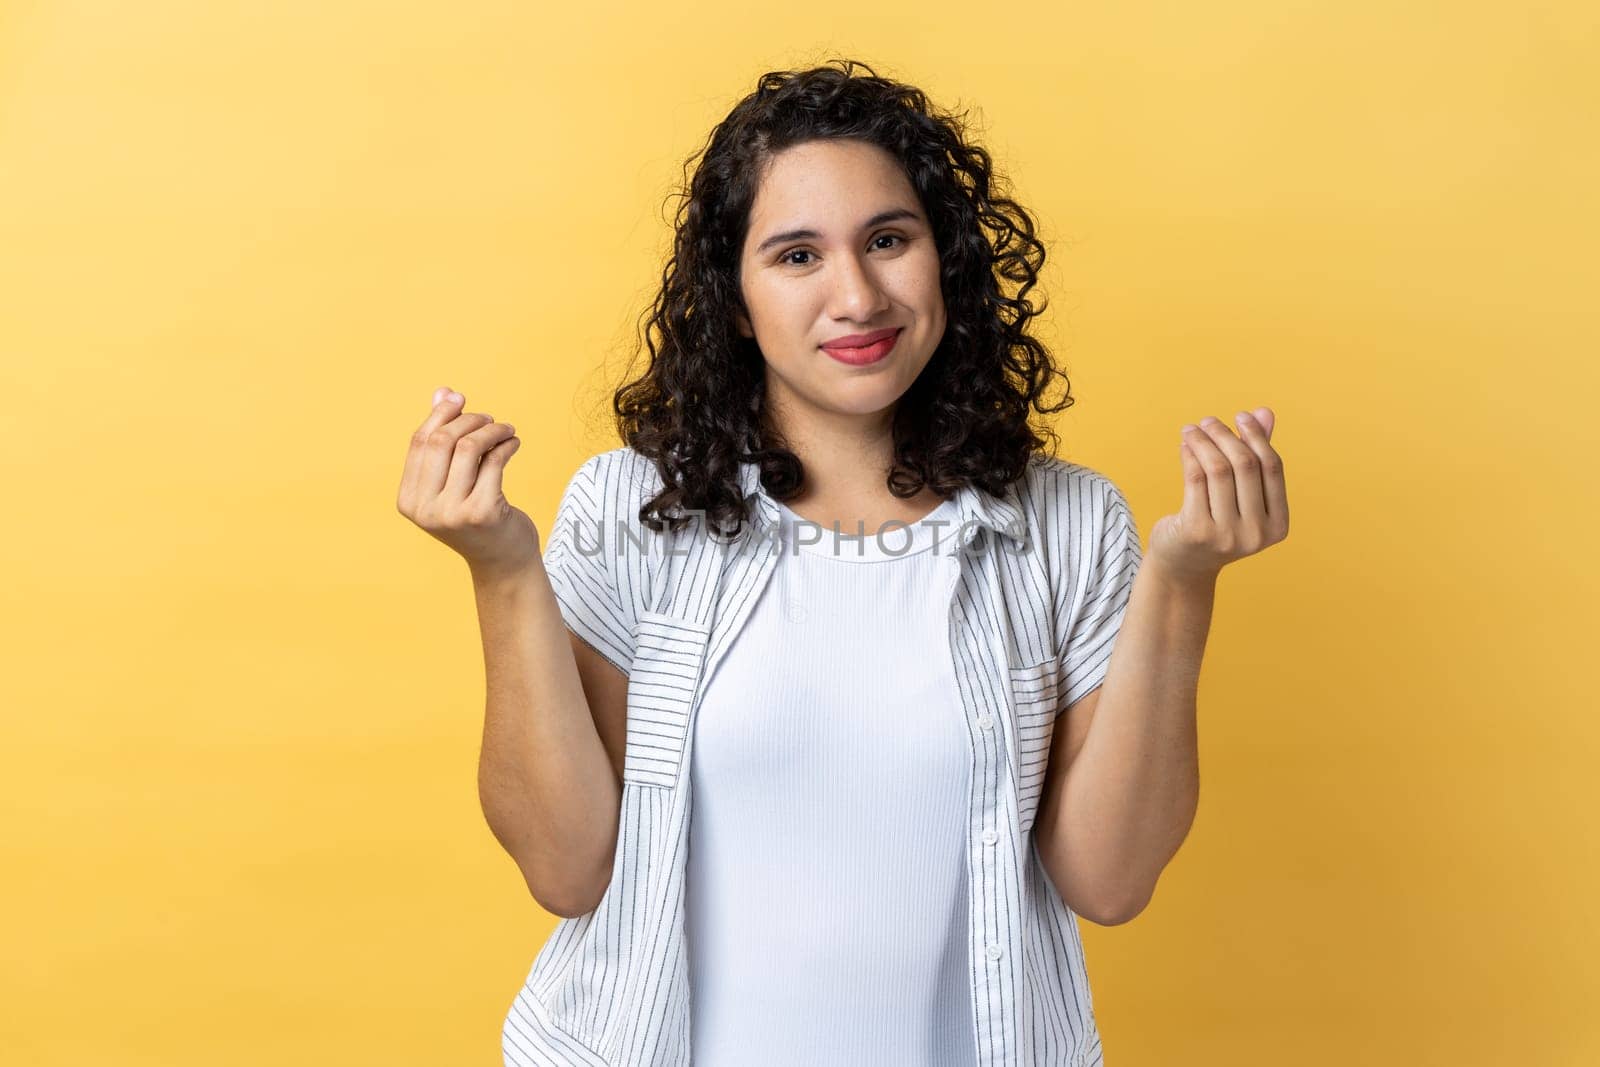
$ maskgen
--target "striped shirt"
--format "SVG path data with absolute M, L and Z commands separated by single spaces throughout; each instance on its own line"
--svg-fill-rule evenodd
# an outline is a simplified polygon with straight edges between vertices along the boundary
M 637 512 L 663 485 L 653 463 L 626 446 L 593 456 L 578 469 L 563 495 L 542 556 L 567 627 L 629 676 L 626 746 L 617 847 L 609 886 L 593 912 L 562 919 L 537 955 L 503 1022 L 502 1049 L 508 1067 L 582 1064 L 588 1067 L 686 1067 L 691 1045 L 685 897 L 694 723 L 707 683 L 779 562 L 778 505 L 761 487 L 757 465 L 741 465 L 740 487 L 755 503 L 750 524 L 731 542 L 713 540 L 698 517 L 676 534 L 643 528 Z M 1124 496 L 1107 477 L 1086 467 L 1036 453 L 1022 476 L 998 499 L 972 487 L 958 490 L 949 644 L 971 758 L 965 807 L 969 1019 L 981 1067 L 1083 1067 L 1103 1062 L 1077 922 L 1044 872 L 1031 834 L 1058 714 L 1101 683 L 1142 556 L 1138 531 Z

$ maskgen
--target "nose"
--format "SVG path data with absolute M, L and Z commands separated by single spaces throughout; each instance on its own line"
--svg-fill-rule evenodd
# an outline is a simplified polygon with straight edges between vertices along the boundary
M 869 324 L 888 308 L 887 293 L 871 269 L 854 256 L 835 256 L 836 269 L 833 281 L 830 312 L 836 319 Z

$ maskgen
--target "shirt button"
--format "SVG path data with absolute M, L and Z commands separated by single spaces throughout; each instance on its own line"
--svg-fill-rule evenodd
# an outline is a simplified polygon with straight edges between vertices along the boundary
M 1003 949 L 998 943 L 990 943 L 987 948 L 987 955 L 990 960 L 999 960 L 1003 954 Z
M 978 724 L 981 729 L 988 730 L 993 727 L 993 718 L 986 714 L 978 718 Z
M 994 845 L 998 839 L 998 833 L 992 829 L 986 829 L 981 836 L 985 845 Z

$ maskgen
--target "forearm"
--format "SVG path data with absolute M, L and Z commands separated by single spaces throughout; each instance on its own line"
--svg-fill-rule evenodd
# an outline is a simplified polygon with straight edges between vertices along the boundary
M 1096 900 L 1113 921 L 1125 921 L 1146 906 L 1161 873 L 1186 838 L 1198 806 L 1197 692 L 1201 662 L 1214 604 L 1215 581 L 1174 580 L 1152 562 L 1138 572 L 1086 737 L 1053 800 L 1058 810 L 1041 812 L 1040 827 L 1050 837 L 1043 845 L 1066 884 L 1056 883 L 1068 899 Z
M 474 589 L 484 648 L 486 683 L 485 722 L 479 768 L 480 801 L 492 833 L 517 863 L 538 903 L 560 915 L 583 911 L 597 881 L 608 875 L 616 842 L 620 789 L 591 714 L 556 598 L 541 562 L 516 576 L 490 578 L 474 574 Z

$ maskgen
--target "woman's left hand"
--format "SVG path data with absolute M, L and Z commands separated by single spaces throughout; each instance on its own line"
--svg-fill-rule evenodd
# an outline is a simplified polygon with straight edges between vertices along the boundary
M 1207 416 L 1198 426 L 1185 425 L 1180 449 L 1185 481 L 1184 498 L 1180 512 L 1160 518 L 1153 527 L 1146 560 L 1168 575 L 1185 580 L 1214 581 L 1223 565 L 1256 553 L 1287 537 L 1289 518 L 1282 460 L 1269 443 L 1275 420 L 1270 408 L 1262 407 L 1236 417 L 1243 441 L 1218 418 Z

